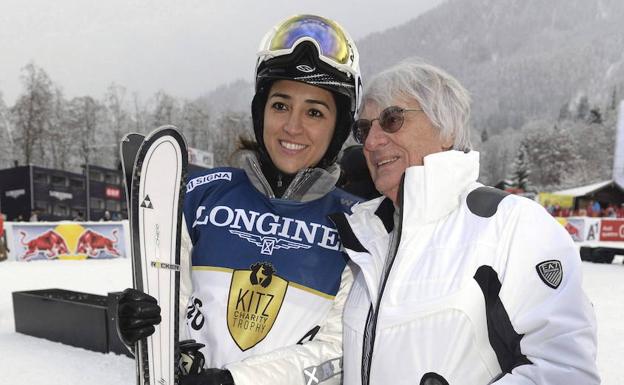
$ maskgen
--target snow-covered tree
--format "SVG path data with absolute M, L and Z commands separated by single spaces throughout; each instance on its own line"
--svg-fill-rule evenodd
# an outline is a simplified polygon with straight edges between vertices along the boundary
M 154 108 L 152 116 L 152 127 L 149 128 L 150 131 L 164 125 L 168 125 L 170 124 L 178 126 L 180 113 L 179 106 L 179 102 L 172 96 L 161 90 L 154 95 Z
M 516 154 L 516 158 L 514 162 L 512 175 L 510 179 L 512 182 L 512 186 L 522 191 L 527 192 L 532 190 L 531 185 L 530 187 L 529 177 L 531 173 L 528 158 L 527 152 L 528 152 L 526 143 L 522 143 L 519 147 Z
M 540 191 L 547 191 L 555 189 L 565 185 L 568 178 L 580 169 L 582 163 L 581 158 L 576 150 L 573 138 L 570 131 L 564 127 L 554 126 L 547 126 L 548 123 L 542 121 L 525 128 L 523 133 L 524 137 L 522 144 L 526 146 L 530 169 L 533 170 L 532 175 L 532 184 Z
M 72 169 L 71 156 L 76 150 L 76 139 L 68 122 L 68 102 L 63 98 L 63 93 L 60 87 L 55 87 L 53 94 L 52 111 L 48 128 L 45 136 L 48 149 L 47 153 L 50 158 L 50 163 L 52 167 L 64 170 Z
M 200 101 L 197 100 L 193 101 L 185 101 L 182 108 L 181 115 L 181 125 L 180 127 L 184 133 L 189 146 L 204 150 L 209 147 L 210 113 Z
M 251 117 L 249 113 L 231 112 L 224 112 L 217 121 L 213 130 L 210 130 L 212 147 L 212 151 L 214 155 L 215 166 L 230 165 L 230 158 L 236 149 L 239 142 L 239 137 L 242 136 L 250 137 L 252 132 L 251 123 Z
M 131 125 L 130 114 L 127 109 L 126 102 L 126 88 L 122 86 L 112 83 L 108 88 L 104 98 L 104 102 L 106 121 L 106 130 L 110 133 L 109 140 L 111 146 L 106 153 L 113 159 L 113 164 L 117 164 L 120 160 L 118 147 L 116 146 L 120 143 L 122 136 L 131 131 Z
M 14 140 L 20 154 L 22 161 L 27 164 L 36 162 L 42 165 L 44 156 L 44 149 L 43 136 L 49 124 L 53 108 L 53 88 L 52 81 L 44 70 L 38 67 L 33 63 L 29 63 L 22 70 L 22 82 L 24 90 L 11 110 L 11 113 L 16 134 Z
M 10 115 L 9 111 L 4 102 L 1 91 L 0 93 L 0 168 L 9 167 L 14 159 L 14 145 L 12 127 L 10 120 L 9 122 Z
M 77 153 L 80 164 L 103 164 L 101 158 L 98 153 L 105 143 L 99 142 L 97 133 L 98 127 L 101 123 L 100 114 L 103 106 L 90 96 L 73 98 L 69 103 L 68 108 L 68 125 L 78 143 Z
M 517 150 L 522 138 L 519 130 L 509 128 L 499 134 L 490 136 L 487 142 L 483 142 L 478 145 L 477 149 L 480 153 L 480 180 L 485 184 L 494 185 L 507 178 L 512 171 L 513 164 Z

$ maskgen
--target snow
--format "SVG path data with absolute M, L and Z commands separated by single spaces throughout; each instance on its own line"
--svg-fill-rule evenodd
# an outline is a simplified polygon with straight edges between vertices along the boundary
M 582 196 L 590 193 L 600 189 L 608 185 L 614 181 L 612 180 L 606 180 L 608 181 L 603 181 L 588 185 L 560 191 L 553 192 L 553 194 L 561 195 Z
M 0 262 L 0 374 L 0 385 L 70 385 L 74 384 L 107 385 L 135 385 L 133 360 L 122 355 L 98 353 L 16 333 L 14 329 L 12 298 L 12 291 L 58 288 L 105 295 L 109 292 L 119 291 L 131 285 L 131 266 L 128 258 L 107 260 L 60 261 Z M 598 363 L 603 385 L 624 385 L 624 372 L 620 367 L 624 352 L 624 278 L 624 266 L 621 258 L 616 258 L 617 264 L 606 265 L 583 262 L 584 288 L 594 306 L 598 322 Z

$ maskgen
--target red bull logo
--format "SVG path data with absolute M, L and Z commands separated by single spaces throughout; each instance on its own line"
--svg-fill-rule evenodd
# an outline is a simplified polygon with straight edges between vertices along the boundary
M 75 254 L 85 254 L 89 257 L 96 258 L 102 253 L 110 254 L 110 255 L 118 257 L 121 255 L 119 251 L 115 246 L 119 241 L 117 234 L 117 230 L 112 230 L 113 239 L 107 237 L 102 234 L 87 228 L 80 236 L 78 240 Z
M 565 228 L 568 232 L 574 239 L 575 235 L 577 238 L 580 234 L 578 228 L 568 222 L 565 224 Z
M 19 258 L 22 260 L 29 261 L 35 258 L 57 259 L 60 254 L 69 254 L 69 250 L 63 237 L 53 230 L 49 230 L 37 236 L 36 236 L 30 240 L 26 241 L 25 240 L 27 234 L 20 230 L 21 237 L 20 242 L 26 249 L 25 253 Z
M 584 240 L 584 222 L 571 219 L 563 223 L 564 227 L 569 234 L 575 242 L 579 242 Z

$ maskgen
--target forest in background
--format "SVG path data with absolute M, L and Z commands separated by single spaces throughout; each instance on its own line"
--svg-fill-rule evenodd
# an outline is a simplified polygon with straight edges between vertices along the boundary
M 406 58 L 416 56 L 443 68 L 458 78 L 471 93 L 473 101 L 471 127 L 474 148 L 481 152 L 481 182 L 495 184 L 506 179 L 522 189 L 550 191 L 588 184 L 611 178 L 618 106 L 624 85 L 624 23 L 624 2 L 616 0 L 450 0 L 436 8 L 402 25 L 365 37 L 358 42 L 364 79 Z M 29 163 L 79 172 L 85 162 L 115 168 L 118 163 L 118 141 L 127 132 L 146 133 L 163 124 L 174 124 L 183 131 L 191 147 L 214 152 L 216 165 L 226 164 L 240 134 L 252 136 L 249 106 L 253 93 L 253 83 L 243 80 L 233 81 L 192 100 L 175 97 L 162 90 L 144 101 L 122 85 L 112 84 L 99 96 L 65 97 L 61 86 L 35 63 L 28 63 L 22 71 L 23 90 L 13 105 L 5 105 L 0 89 L 0 168 Z

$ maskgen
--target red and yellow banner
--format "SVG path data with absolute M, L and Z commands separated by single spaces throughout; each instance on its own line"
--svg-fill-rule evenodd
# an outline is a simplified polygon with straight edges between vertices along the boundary
M 22 261 L 63 259 L 96 259 L 126 257 L 126 236 L 123 224 L 119 222 L 99 223 L 69 222 L 48 222 L 46 223 L 14 223 L 7 229 L 10 235 L 9 242 L 11 253 L 14 260 Z

